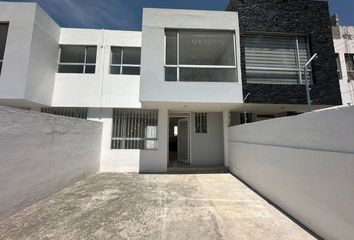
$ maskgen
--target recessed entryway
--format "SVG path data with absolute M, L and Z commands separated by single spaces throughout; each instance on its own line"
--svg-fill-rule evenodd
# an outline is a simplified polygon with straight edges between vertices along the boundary
M 190 165 L 190 123 L 190 113 L 186 113 L 180 112 L 181 113 L 174 112 L 169 115 L 169 139 L 168 137 L 169 145 L 168 143 L 169 148 L 168 167 L 170 168 L 185 167 Z

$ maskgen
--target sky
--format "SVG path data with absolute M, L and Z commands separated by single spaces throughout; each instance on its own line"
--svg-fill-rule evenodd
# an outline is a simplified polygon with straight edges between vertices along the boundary
M 108 29 L 131 30 L 141 30 L 142 7 L 165 8 L 192 9 L 207 10 L 225 10 L 228 0 L 6 0 L 10 2 L 38 2 L 46 11 L 60 26 L 65 27 Z M 336 13 L 339 14 L 340 25 L 354 25 L 354 0 L 329 0 L 330 10 L 331 15 Z

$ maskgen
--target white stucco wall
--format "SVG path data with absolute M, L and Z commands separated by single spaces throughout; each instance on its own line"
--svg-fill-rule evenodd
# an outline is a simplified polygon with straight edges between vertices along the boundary
M 35 21 L 34 22 L 30 53 L 29 63 L 26 86 L 25 99 L 29 101 L 45 105 L 50 105 L 52 102 L 55 74 L 57 68 L 58 52 L 58 45 L 60 33 L 60 28 L 47 14 L 39 5 L 36 5 Z
M 141 150 L 140 155 L 139 172 L 146 173 L 167 172 L 168 160 L 168 142 L 169 136 L 168 127 L 169 129 L 168 110 L 166 109 L 158 109 L 159 113 L 158 114 L 158 150 Z
M 353 206 L 354 198 L 353 186 L 354 178 L 354 130 L 353 126 L 354 116 L 354 107 L 343 107 L 323 110 L 292 117 L 276 119 L 237 126 L 229 128 L 229 165 L 231 172 L 245 181 L 263 195 L 279 206 L 306 226 L 325 239 L 351 239 L 354 234 L 354 210 Z
M 195 102 L 200 103 L 242 103 L 243 99 L 242 94 L 242 88 L 239 45 L 239 37 L 238 16 L 236 12 L 214 11 L 178 10 L 166 9 L 145 9 L 143 13 L 142 60 L 140 98 L 141 102 L 180 102 L 191 103 Z M 164 43 L 165 33 L 165 28 L 178 29 L 191 29 L 226 30 L 235 31 L 236 35 L 236 53 L 238 73 L 238 82 L 166 82 L 164 69 L 165 49 Z
M 191 129 L 191 165 L 194 166 L 219 165 L 224 165 L 224 150 L 223 127 L 223 116 L 222 112 L 218 113 L 209 112 L 207 115 L 208 132 L 205 134 L 201 134 L 195 133 L 195 113 L 192 114 Z
M 74 29 L 62 28 L 60 36 L 60 44 L 75 45 L 93 45 L 97 46 L 96 70 L 94 74 L 78 74 L 56 73 L 54 92 L 52 106 L 68 107 L 72 106 L 79 107 L 88 107 L 97 108 L 104 107 L 108 108 L 117 107 L 128 107 L 135 108 L 140 107 L 139 96 L 140 76 L 136 75 L 113 75 L 109 73 L 109 69 L 111 53 L 111 46 L 122 47 L 141 47 L 141 32 L 104 30 L 84 29 Z
M 354 105 L 354 81 L 352 81 L 348 82 L 348 77 L 346 63 L 344 54 L 349 53 L 354 54 L 354 26 L 340 26 L 340 32 L 341 38 L 339 39 L 334 39 L 334 42 L 335 52 L 339 54 L 342 75 L 342 79 L 338 80 L 340 81 L 340 87 L 342 95 L 342 99 L 343 105 L 345 105 L 349 104 Z M 344 38 L 347 35 L 351 35 L 352 39 Z
M 88 120 L 90 120 L 102 122 L 103 126 L 102 134 L 101 153 L 100 168 L 100 172 L 139 172 L 140 150 L 111 149 L 111 142 L 113 122 L 112 116 L 113 112 L 113 108 L 100 108 L 102 109 L 94 108 L 90 108 L 88 112 Z
M 0 217 L 11 214 L 28 206 L 73 183 L 90 174 L 96 173 L 99 169 L 101 138 L 102 124 L 97 122 L 58 116 L 36 112 L 4 107 L 0 107 L 0 150 L 1 154 L 0 161 Z

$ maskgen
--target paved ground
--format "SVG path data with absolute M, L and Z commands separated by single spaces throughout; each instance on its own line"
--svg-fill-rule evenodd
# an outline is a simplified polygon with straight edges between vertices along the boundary
M 314 238 L 254 193 L 232 176 L 228 174 L 184 175 L 149 175 L 127 174 L 97 174 L 86 179 L 19 213 L 0 223 L 0 239 L 4 240 L 9 239 L 61 239 L 65 240 L 78 239 L 199 239 L 206 240 L 210 239 L 265 240 L 305 240 Z

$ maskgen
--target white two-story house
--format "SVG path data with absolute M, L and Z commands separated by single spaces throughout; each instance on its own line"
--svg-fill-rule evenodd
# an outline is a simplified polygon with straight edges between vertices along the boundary
M 229 11 L 201 11 L 189 10 L 143 9 L 142 32 L 109 30 L 62 28 L 40 7 L 34 3 L 16 3 L 0 2 L 0 104 L 8 106 L 103 122 L 101 153 L 101 171 L 136 172 L 167 172 L 169 168 L 192 166 L 228 166 L 228 126 L 248 122 L 301 113 L 306 111 L 306 98 L 302 66 L 314 52 L 333 52 L 333 44 L 321 45 L 318 40 L 330 36 L 330 31 L 323 31 L 329 19 L 328 12 L 319 10 L 320 18 L 326 18 L 320 23 L 309 22 L 291 30 L 287 29 L 296 19 L 290 18 L 284 23 L 262 27 L 271 21 L 259 21 L 258 15 L 263 14 L 266 19 L 268 9 L 253 15 L 255 1 L 240 2 L 230 1 Z M 333 105 L 340 101 L 338 81 L 331 76 L 336 74 L 335 65 L 323 58 L 309 69 L 314 108 L 321 108 Z M 306 4 L 295 7 L 309 6 L 307 15 L 312 13 L 311 9 L 322 3 L 306 0 Z M 273 13 L 283 15 L 275 3 Z M 303 9 L 294 9 L 294 13 L 297 17 Z M 239 16 L 237 7 L 242 13 L 250 15 Z M 269 34 L 262 30 L 268 28 Z
M 103 131 L 101 151 L 101 171 L 166 172 L 169 166 L 188 165 L 196 166 L 219 165 L 226 165 L 227 153 L 227 129 L 229 121 L 229 111 L 242 106 L 243 100 L 240 66 L 238 17 L 236 12 L 227 12 L 144 9 L 142 32 L 107 30 L 60 28 L 38 5 L 31 3 L 0 3 L 2 62 L 0 81 L 0 104 L 67 116 L 83 118 L 103 122 Z

